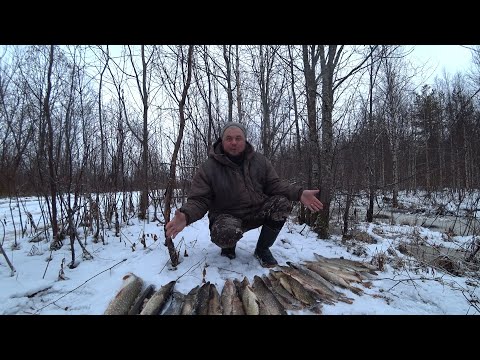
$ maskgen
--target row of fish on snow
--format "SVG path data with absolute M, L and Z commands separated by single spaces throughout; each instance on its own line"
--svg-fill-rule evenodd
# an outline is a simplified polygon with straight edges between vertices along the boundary
M 371 287 L 369 280 L 376 275 L 376 266 L 363 262 L 341 258 L 328 258 L 315 253 L 315 261 L 306 261 L 301 264 L 287 262 L 287 266 L 277 266 L 266 275 L 259 276 L 255 275 L 252 285 L 246 277 L 241 281 L 237 279 L 227 279 L 220 294 L 213 283 L 206 282 L 193 288 L 186 295 L 174 290 L 175 281 L 171 281 L 156 290 L 153 285 L 146 286 L 141 278 L 131 273 L 124 276 L 122 286 L 105 311 L 104 315 L 254 315 L 288 315 L 287 311 L 306 310 L 316 314 L 322 314 L 322 304 L 334 304 L 338 301 L 352 304 L 353 300 L 337 289 L 338 287 L 349 290 L 358 295 L 363 295 L 363 289 L 358 286 Z

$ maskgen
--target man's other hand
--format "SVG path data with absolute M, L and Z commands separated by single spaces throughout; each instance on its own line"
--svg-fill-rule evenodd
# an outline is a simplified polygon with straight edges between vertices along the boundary
M 165 227 L 166 231 L 166 236 L 169 237 L 175 238 L 176 235 L 183 230 L 186 226 L 186 215 L 178 210 L 176 210 L 175 215 L 172 220 L 167 223 Z
M 304 190 L 302 193 L 300 200 L 302 204 L 303 204 L 309 209 L 313 212 L 316 212 L 323 209 L 323 205 L 317 197 L 315 195 L 320 191 L 317 189 L 315 190 Z

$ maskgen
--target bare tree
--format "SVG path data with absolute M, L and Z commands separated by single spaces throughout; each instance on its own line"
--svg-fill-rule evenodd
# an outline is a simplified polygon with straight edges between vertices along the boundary
M 473 66 L 468 76 L 472 83 L 473 83 L 474 89 L 473 95 L 471 97 L 472 99 L 476 98 L 478 99 L 477 95 L 480 93 L 480 45 L 477 45 L 476 47 L 470 48 L 472 56 L 472 60 Z
M 145 52 L 145 45 L 140 45 L 141 59 L 141 80 L 134 61 L 134 57 L 130 46 L 128 46 L 132 68 L 135 74 L 136 85 L 142 101 L 143 109 L 143 127 L 142 136 L 138 138 L 142 146 L 142 157 L 141 172 L 143 176 L 143 185 L 140 197 L 140 207 L 138 215 L 140 219 L 148 219 L 147 212 L 149 203 L 148 199 L 149 195 L 148 166 L 149 166 L 148 157 L 149 150 L 148 149 L 148 138 L 149 140 L 148 124 L 149 91 L 147 70 L 149 59 L 146 59 Z
M 372 54 L 368 68 L 369 85 L 368 90 L 369 90 L 368 99 L 368 130 L 366 140 L 368 145 L 366 146 L 368 163 L 367 165 L 368 179 L 369 203 L 367 210 L 366 218 L 367 222 L 372 222 L 373 220 L 374 203 L 377 185 L 376 186 L 375 167 L 376 160 L 375 156 L 378 136 L 376 129 L 373 116 L 374 92 L 378 74 L 381 64 L 381 59 L 388 53 L 388 46 L 382 47 L 378 53 L 374 50 L 374 46 L 369 46 L 369 49 Z
M 288 70 L 280 66 L 278 53 L 280 48 L 279 46 L 267 46 L 259 45 L 256 49 L 252 50 L 252 59 L 253 73 L 259 88 L 261 116 L 261 147 L 265 156 L 269 158 L 273 158 L 280 144 L 287 135 L 287 131 L 281 131 L 283 127 L 289 131 L 293 124 L 288 123 L 289 117 L 288 109 L 284 114 L 279 114 L 282 110 L 282 100 L 287 88 L 286 76 L 282 75 Z M 258 53 L 254 51 L 258 49 Z
M 213 91 L 211 61 L 208 48 L 207 46 L 203 46 L 197 53 L 201 56 L 197 61 L 197 66 L 193 69 L 193 73 L 198 90 L 205 107 L 206 115 L 208 121 L 206 129 L 205 144 L 205 149 L 207 154 L 214 140 L 215 127 L 215 123 L 213 111 Z M 201 135 L 204 133 L 196 121 L 194 121 L 195 131 L 200 133 Z M 206 79 L 201 75 L 205 74 Z M 202 110 L 199 110 L 199 114 L 201 114 Z M 202 65 L 198 64 L 201 62 Z
M 392 156 L 392 206 L 397 208 L 398 204 L 399 180 L 400 141 L 407 128 L 408 119 L 406 113 L 407 106 L 406 102 L 408 90 L 412 88 L 410 83 L 411 77 L 406 74 L 406 67 L 401 57 L 395 58 L 383 58 L 384 75 L 384 79 L 381 90 L 384 97 L 384 119 L 385 129 L 388 139 Z
M 228 120 L 229 122 L 233 121 L 233 98 L 232 77 L 233 79 L 232 72 L 232 45 L 222 45 L 223 52 L 223 56 L 225 63 L 225 73 L 226 87 L 228 103 Z
M 318 162 L 314 161 L 319 159 L 314 157 L 314 154 L 318 154 L 319 150 L 318 132 L 317 125 L 317 93 L 318 83 L 316 71 L 317 65 L 319 61 L 320 53 L 319 47 L 312 45 L 311 46 L 303 45 L 302 48 L 304 78 L 305 76 L 307 116 L 308 136 L 306 150 L 305 154 L 307 167 L 307 188 L 313 188 L 313 176 L 318 177 L 319 175 Z M 313 225 L 316 219 L 316 215 L 307 210 L 306 223 L 309 225 Z
M 53 241 L 51 245 L 51 249 L 56 249 L 61 244 L 57 218 L 57 183 L 56 168 L 54 154 L 54 136 L 51 113 L 50 103 L 50 99 L 52 88 L 52 71 L 54 59 L 54 46 L 50 45 L 47 80 L 47 87 L 43 105 L 43 110 L 47 127 L 47 145 L 49 180 L 51 207 L 51 220 L 53 236 Z
M 11 73 L 7 72 L 7 68 L 0 70 L 0 123 L 4 130 L 2 144 L 0 163 L 2 181 L 0 187 L 0 193 L 6 192 L 10 195 L 17 195 L 17 188 L 19 181 L 16 179 L 18 171 L 23 161 L 28 147 L 32 141 L 35 129 L 33 121 L 29 121 L 31 118 L 31 107 L 25 84 L 20 83 L 15 85 L 14 80 L 17 65 L 13 65 Z
M 179 47 L 178 57 L 179 56 L 177 66 L 181 66 L 183 77 L 181 80 L 181 97 L 177 98 L 176 87 L 176 79 L 171 79 L 168 74 L 168 70 L 164 68 L 164 73 L 166 77 L 172 81 L 170 84 L 173 88 L 171 95 L 178 101 L 179 119 L 179 131 L 177 136 L 170 166 L 169 180 L 165 192 L 165 210 L 164 214 L 165 218 L 165 224 L 170 221 L 171 209 L 171 204 L 176 186 L 176 175 L 177 159 L 182 141 L 185 124 L 185 108 L 188 92 L 191 82 L 192 69 L 193 45 L 189 45 L 188 48 L 188 52 L 186 60 L 182 47 Z M 167 246 L 172 265 L 175 268 L 178 264 L 178 254 L 175 249 L 172 239 L 166 235 L 166 228 L 165 231 L 165 236 L 166 240 L 165 245 Z M 185 75 L 185 66 L 187 67 Z
M 240 65 L 239 47 L 237 44 L 235 47 L 235 78 L 236 82 L 237 98 L 237 106 L 238 122 L 243 123 L 243 119 L 242 98 L 242 93 Z
M 62 168 L 63 174 L 62 179 L 63 193 L 59 194 L 60 201 L 62 202 L 66 212 L 67 228 L 66 232 L 70 239 L 71 261 L 68 265 L 71 269 L 77 266 L 74 243 L 76 239 L 83 251 L 83 255 L 91 259 L 91 256 L 79 239 L 77 233 L 79 214 L 82 207 L 80 204 L 82 188 L 82 181 L 89 154 L 90 144 L 88 138 L 83 137 L 82 147 L 78 142 L 80 138 L 79 134 L 80 130 L 80 121 L 86 114 L 90 113 L 88 106 L 84 101 L 88 95 L 83 83 L 85 81 L 83 70 L 84 55 L 81 48 L 77 46 L 73 46 L 72 56 L 67 65 L 70 70 L 69 79 L 69 88 L 63 104 L 64 112 L 64 117 L 62 129 L 64 132 L 64 149 L 63 154 L 64 160 Z M 82 125 L 86 126 L 84 120 Z M 77 213 L 77 219 L 74 218 Z
M 104 63 L 102 68 L 100 72 L 99 86 L 98 97 L 98 113 L 100 136 L 100 151 L 101 149 L 100 158 L 100 183 L 104 182 L 105 176 L 105 145 L 106 141 L 105 140 L 103 120 L 102 111 L 102 89 L 104 77 L 104 74 L 108 66 L 108 62 L 110 58 L 108 44 L 105 52 L 102 51 Z

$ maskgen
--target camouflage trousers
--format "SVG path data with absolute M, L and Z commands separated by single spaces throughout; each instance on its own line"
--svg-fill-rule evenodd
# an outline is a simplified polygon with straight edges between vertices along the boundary
M 278 194 L 267 199 L 259 210 L 240 218 L 227 214 L 221 214 L 216 217 L 210 227 L 211 241 L 221 248 L 233 248 L 242 237 L 245 232 L 263 225 L 266 225 L 275 230 L 280 231 L 284 224 L 292 209 L 292 203 L 285 197 Z

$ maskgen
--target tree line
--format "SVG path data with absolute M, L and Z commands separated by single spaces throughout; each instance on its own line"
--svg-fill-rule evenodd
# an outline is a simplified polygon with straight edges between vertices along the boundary
M 337 194 L 346 194 L 347 201 L 361 193 L 369 198 L 367 221 L 372 221 L 374 199 L 379 193 L 391 194 L 394 207 L 398 204 L 398 191 L 438 191 L 446 188 L 462 191 L 479 188 L 480 130 L 478 93 L 480 88 L 480 48 L 472 48 L 472 67 L 468 73 L 446 74 L 428 86 L 421 80 L 428 69 L 409 63 L 409 47 L 394 45 L 348 46 L 340 45 L 216 45 L 63 46 L 49 45 L 16 46 L 0 46 L 0 196 L 17 197 L 33 194 L 45 200 L 49 235 L 57 245 L 62 237 L 69 236 L 73 244 L 79 224 L 90 224 L 96 239 L 100 239 L 103 225 L 118 227 L 132 216 L 164 223 L 175 201 L 181 201 L 197 168 L 204 161 L 224 122 L 237 120 L 246 126 L 250 143 L 272 160 L 280 176 L 288 181 L 319 189 L 324 209 L 318 216 L 301 207 L 298 220 L 314 227 L 322 237 L 328 237 L 332 202 Z M 140 193 L 138 199 L 132 196 L 133 191 Z

